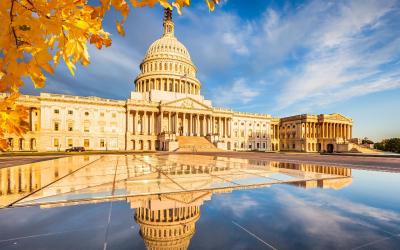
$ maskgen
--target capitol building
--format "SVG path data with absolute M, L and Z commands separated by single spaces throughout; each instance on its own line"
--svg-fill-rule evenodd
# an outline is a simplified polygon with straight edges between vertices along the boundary
M 349 149 L 349 142 L 352 137 L 352 119 L 339 114 L 325 114 L 315 115 L 305 114 L 282 118 L 274 117 L 268 114 L 261 114 L 237 112 L 230 109 L 214 107 L 211 101 L 201 95 L 202 84 L 196 77 L 197 69 L 193 62 L 187 49 L 174 35 L 174 25 L 171 12 L 166 10 L 163 22 L 163 32 L 162 37 L 151 44 L 140 66 L 140 72 L 134 81 L 134 89 L 127 100 L 116 100 L 93 97 L 74 96 L 59 94 L 42 93 L 38 96 L 22 95 L 17 102 L 27 107 L 29 111 L 29 131 L 21 138 L 6 134 L 11 151 L 62 151 L 70 147 L 83 146 L 86 150 L 167 151 L 215 151 L 224 150 L 247 151 L 296 151 L 300 152 L 345 151 Z

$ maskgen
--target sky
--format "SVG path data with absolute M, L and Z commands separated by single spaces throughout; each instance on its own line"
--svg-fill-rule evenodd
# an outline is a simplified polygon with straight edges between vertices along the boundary
M 390 0 L 283 1 L 279 0 L 225 0 L 210 13 L 203 0 L 192 0 L 191 7 L 183 9 L 183 15 L 179 16 L 174 10 L 175 35 L 187 48 L 198 70 L 197 75 L 202 84 L 201 94 L 212 101 L 214 106 L 231 108 L 237 111 L 264 113 L 279 117 L 301 114 L 341 113 L 353 119 L 353 137 L 366 137 L 376 140 L 392 137 L 400 137 L 400 1 Z M 34 89 L 32 84 L 26 84 L 22 93 L 33 94 L 45 92 L 119 99 L 127 99 L 134 88 L 134 80 L 139 71 L 139 65 L 151 43 L 161 36 L 163 8 L 159 5 L 152 8 L 132 9 L 125 26 L 126 36 L 121 38 L 116 31 L 115 20 L 119 15 L 111 11 L 104 21 L 104 29 L 112 34 L 113 42 L 111 47 L 99 50 L 90 45 L 91 64 L 87 67 L 78 66 L 74 78 L 69 72 L 65 65 L 59 65 L 54 75 L 49 76 L 45 89 Z

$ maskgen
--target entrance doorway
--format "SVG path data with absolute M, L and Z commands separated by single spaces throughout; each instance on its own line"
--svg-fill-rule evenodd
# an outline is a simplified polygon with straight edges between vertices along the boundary
M 334 148 L 333 144 L 327 144 L 327 152 L 329 153 L 333 153 Z

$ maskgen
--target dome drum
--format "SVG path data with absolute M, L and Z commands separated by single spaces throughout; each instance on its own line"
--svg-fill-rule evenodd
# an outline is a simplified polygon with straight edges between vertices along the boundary
M 200 95 L 201 85 L 200 81 L 196 77 L 196 73 L 197 69 L 191 60 L 189 52 L 186 48 L 174 35 L 174 25 L 172 21 L 172 16 L 169 15 L 165 17 L 163 24 L 164 30 L 162 37 L 151 44 L 147 52 L 143 61 L 140 65 L 140 73 L 135 80 L 135 90 L 138 92 L 148 92 L 154 90 L 164 91 L 196 95 Z

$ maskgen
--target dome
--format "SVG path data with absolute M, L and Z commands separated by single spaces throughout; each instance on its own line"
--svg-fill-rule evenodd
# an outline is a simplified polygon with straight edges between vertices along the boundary
M 163 23 L 164 31 L 162 37 L 153 42 L 150 46 L 140 66 L 140 72 L 135 81 L 135 87 L 137 92 L 147 92 L 155 90 L 172 92 L 185 94 L 198 95 L 200 94 L 201 84 L 196 77 L 196 72 L 197 70 L 191 59 L 190 55 L 187 49 L 174 35 L 174 24 L 172 20 L 172 12 L 166 8 Z
M 188 62 L 192 63 L 191 60 L 190 55 L 187 49 L 186 48 L 176 37 L 172 36 L 164 36 L 152 43 L 147 51 L 146 55 L 144 60 L 150 59 L 161 58 L 167 58 L 169 57 L 188 61 Z

